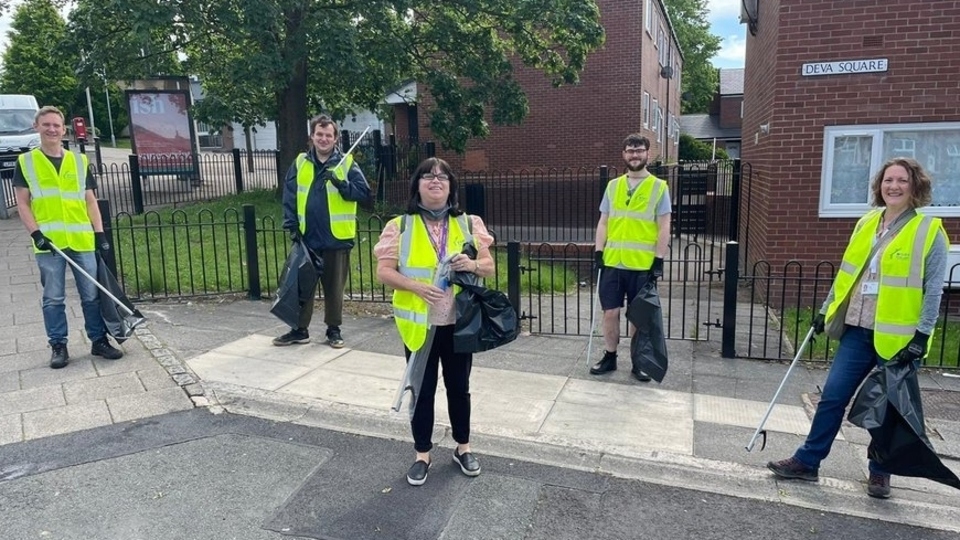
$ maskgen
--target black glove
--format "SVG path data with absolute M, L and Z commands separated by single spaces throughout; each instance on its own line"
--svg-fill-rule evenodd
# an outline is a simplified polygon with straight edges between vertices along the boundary
M 325 182 L 328 181 L 332 183 L 335 187 L 340 188 L 344 183 L 344 181 L 338 179 L 334 173 L 331 169 L 327 169 L 324 173 L 323 177 Z
M 812 323 L 812 326 L 816 335 L 822 334 L 825 330 L 825 315 L 819 312 L 815 317 Z
M 105 232 L 95 232 L 95 243 L 96 247 L 99 251 L 104 252 L 111 250 L 111 245 L 106 236 Z
M 35 246 L 37 250 L 44 251 L 51 251 L 52 242 L 39 230 L 37 230 L 33 232 L 32 231 L 31 236 Z
M 291 242 L 294 243 L 300 242 L 302 239 L 302 235 L 298 229 L 290 229 L 288 231 Z
M 930 336 L 917 330 L 911 341 L 892 358 L 890 362 L 905 364 L 909 364 L 922 358 L 925 354 L 927 350 L 927 344 Z
M 595 251 L 594 266 L 594 271 L 598 271 L 604 268 L 603 253 L 602 249 Z
M 663 277 L 663 268 L 664 262 L 663 258 L 655 257 L 651 269 L 651 273 L 654 280 L 657 280 Z

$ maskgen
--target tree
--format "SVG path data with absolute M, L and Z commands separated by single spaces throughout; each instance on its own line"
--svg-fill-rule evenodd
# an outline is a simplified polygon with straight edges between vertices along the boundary
M 707 0 L 663 0 L 668 12 L 683 54 L 682 91 L 684 98 L 682 105 L 682 114 L 707 113 L 719 82 L 718 72 L 710 62 L 720 49 L 721 38 L 711 33 L 707 17 L 708 12 Z
M 63 44 L 66 36 L 66 25 L 52 0 L 27 0 L 15 8 L 9 36 L 9 44 L 3 55 L 3 70 L 0 76 L 0 87 L 3 93 L 33 94 L 41 105 L 57 105 L 67 114 L 77 104 L 78 86 L 74 71 L 77 56 Z
M 679 161 L 708 161 L 714 159 L 730 159 L 725 149 L 721 148 L 714 149 L 713 146 L 705 142 L 695 139 L 689 135 L 685 134 L 680 136 L 679 142 L 678 157 Z
M 73 19 L 75 40 L 87 44 L 98 61 L 123 64 L 137 58 L 131 43 L 153 43 L 157 51 L 184 53 L 190 73 L 200 76 L 209 105 L 201 105 L 206 116 L 249 123 L 271 117 L 277 118 L 281 160 L 288 164 L 305 145 L 308 111 L 324 110 L 340 115 L 359 106 L 375 108 L 389 88 L 406 79 L 413 79 L 431 94 L 435 104 L 429 111 L 432 131 L 445 146 L 462 152 L 468 139 L 488 134 L 487 118 L 502 124 L 519 123 L 527 113 L 526 97 L 512 74 L 514 61 L 541 69 L 556 85 L 576 82 L 589 53 L 603 44 L 603 33 L 595 0 L 261 0 L 210 0 L 206 2 L 157 2 L 153 0 L 78 0 L 88 15 Z

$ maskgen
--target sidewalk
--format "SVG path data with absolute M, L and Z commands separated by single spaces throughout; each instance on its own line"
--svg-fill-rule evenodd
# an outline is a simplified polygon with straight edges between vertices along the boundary
M 620 370 L 600 378 L 587 374 L 585 338 L 524 335 L 507 347 L 476 356 L 472 378 L 473 414 L 472 444 L 478 456 L 498 456 L 674 486 L 958 532 L 955 516 L 960 506 L 960 492 L 925 480 L 895 477 L 893 500 L 878 502 L 865 496 L 867 433 L 846 425 L 822 468 L 820 483 L 777 482 L 763 464 L 790 455 L 808 430 L 817 390 L 827 371 L 798 367 L 766 426 L 769 432 L 766 451 L 744 449 L 785 371 L 784 363 L 719 358 L 719 343 L 669 341 L 670 367 L 664 384 L 635 382 L 629 375 L 626 339 L 621 344 Z M 150 322 L 123 346 L 127 355 L 117 362 L 90 359 L 74 288 L 68 283 L 72 363 L 63 370 L 50 370 L 39 304 L 39 279 L 27 239 L 18 220 L 0 221 L 0 268 L 0 324 L 8 331 L 0 343 L 0 444 L 9 444 L 196 407 L 409 442 L 407 400 L 399 414 L 389 411 L 403 368 L 400 343 L 385 306 L 359 306 L 365 313 L 347 317 L 342 329 L 348 347 L 337 351 L 320 342 L 277 349 L 269 341 L 285 329 L 268 313 L 269 302 L 211 301 L 138 305 Z M 950 468 L 960 472 L 960 420 L 936 417 L 936 406 L 928 414 L 929 436 Z M 960 381 L 929 371 L 920 378 L 923 388 L 959 400 Z M 443 397 L 438 395 L 436 444 L 452 448 Z M 312 334 L 322 336 L 323 325 L 316 323 Z

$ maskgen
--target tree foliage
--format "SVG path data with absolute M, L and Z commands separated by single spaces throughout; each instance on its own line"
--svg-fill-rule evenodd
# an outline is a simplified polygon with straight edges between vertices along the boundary
M 679 140 L 678 159 L 681 161 L 703 161 L 715 159 L 729 159 L 728 155 L 725 149 L 721 148 L 717 148 L 715 152 L 713 146 L 705 142 L 695 139 L 689 135 L 683 133 Z
M 428 109 L 431 131 L 445 146 L 462 152 L 469 138 L 487 135 L 488 119 L 504 125 L 521 121 L 527 113 L 527 100 L 513 74 L 514 61 L 538 68 L 556 84 L 576 82 L 589 54 L 604 42 L 595 0 L 261 0 L 225 0 L 157 2 L 153 0 L 78 0 L 84 16 L 71 17 L 74 39 L 87 46 L 93 57 L 117 75 L 120 67 L 139 61 L 143 44 L 155 55 L 185 54 L 185 69 L 200 77 L 206 96 L 198 111 L 206 120 L 254 125 L 268 118 L 277 118 L 281 159 L 288 163 L 305 146 L 307 112 L 328 111 L 340 118 L 356 108 L 377 108 L 386 91 L 411 78 L 434 98 Z
M 3 70 L 0 74 L 0 87 L 3 93 L 35 95 L 41 105 L 56 105 L 66 113 L 75 106 L 77 99 L 77 81 L 74 74 L 75 54 L 64 46 L 66 35 L 66 24 L 52 0 L 26 0 L 14 10 L 8 46 L 3 55 Z
M 717 69 L 711 65 L 711 60 L 721 48 L 721 38 L 711 33 L 708 18 L 707 0 L 664 0 L 672 24 L 676 33 L 684 59 L 681 82 L 683 95 L 682 114 L 707 113 L 719 82 Z

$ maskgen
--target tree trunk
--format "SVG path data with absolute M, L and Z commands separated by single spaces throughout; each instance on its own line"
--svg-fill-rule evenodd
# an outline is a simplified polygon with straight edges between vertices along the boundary
M 278 185 L 282 186 L 282 182 L 288 168 L 294 161 L 299 153 L 306 149 L 308 140 L 307 127 L 308 123 L 307 110 L 307 92 L 306 85 L 307 63 L 305 58 L 296 63 L 289 85 L 278 94 L 278 107 L 279 167 L 283 170 L 278 170 L 279 180 Z
M 248 126 L 244 126 L 244 131 L 245 143 L 247 151 L 247 161 L 248 169 L 251 173 L 254 172 L 254 167 L 255 167 L 253 151 L 252 140 L 252 129 Z

